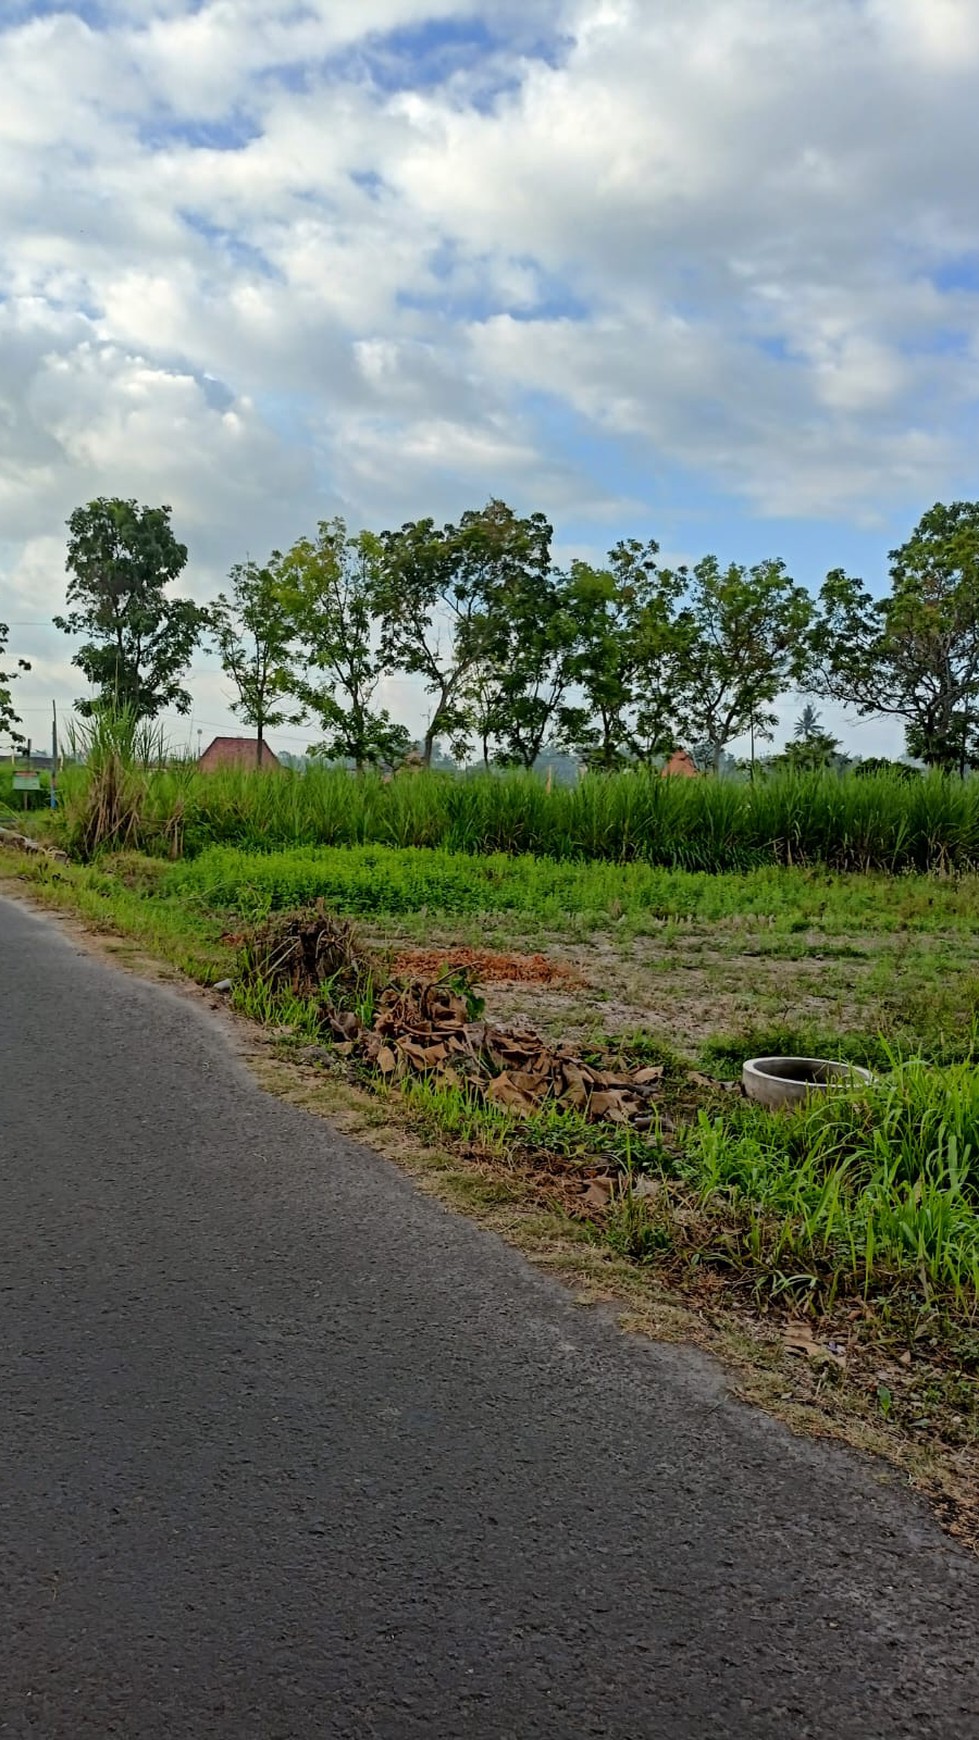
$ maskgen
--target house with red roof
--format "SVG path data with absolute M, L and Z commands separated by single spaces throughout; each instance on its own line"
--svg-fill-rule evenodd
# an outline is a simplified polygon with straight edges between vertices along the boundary
M 699 771 L 691 755 L 685 749 L 677 748 L 672 753 L 661 769 L 661 777 L 674 777 L 693 778 L 698 777 Z
M 220 736 L 215 738 L 199 758 L 198 766 L 201 771 L 213 771 L 217 769 L 231 767 L 250 770 L 260 766 L 264 768 L 277 768 L 281 766 L 277 756 L 264 740 L 261 746 L 261 757 L 259 761 L 257 739 L 238 737 Z

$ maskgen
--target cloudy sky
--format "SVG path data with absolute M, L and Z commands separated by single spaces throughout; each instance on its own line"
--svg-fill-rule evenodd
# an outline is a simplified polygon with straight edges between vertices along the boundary
M 49 625 L 64 596 L 64 520 L 74 506 L 102 493 L 169 503 L 190 555 L 186 589 L 210 597 L 233 561 L 292 540 L 335 511 L 377 528 L 416 515 L 452 516 L 495 495 L 553 519 L 562 554 L 599 555 L 621 535 L 655 536 L 672 556 L 781 557 L 811 587 L 840 563 L 881 588 L 888 552 L 933 500 L 979 495 L 976 431 L 979 388 L 979 0 L 4 0 L 0 58 L 0 614 L 35 670 L 17 686 L 27 730 L 45 736 L 52 696 L 64 705 L 80 692 L 67 641 Z M 183 742 L 233 727 L 221 675 L 203 659 L 194 668 L 195 719 L 172 726 Z M 865 722 L 846 735 L 860 753 L 901 747 L 891 727 Z M 385 698 L 413 726 L 423 717 L 418 695 L 395 681 Z M 296 727 L 275 741 L 301 750 L 309 735 Z

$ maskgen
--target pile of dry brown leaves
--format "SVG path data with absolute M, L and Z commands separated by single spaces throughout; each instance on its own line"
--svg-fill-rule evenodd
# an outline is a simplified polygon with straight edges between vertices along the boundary
M 525 1117 L 549 1103 L 590 1119 L 647 1130 L 659 1122 L 654 1104 L 664 1074 L 661 1064 L 632 1070 L 585 1059 L 568 1043 L 551 1044 L 529 1026 L 493 1023 L 477 1018 L 471 973 L 453 961 L 453 971 L 438 978 L 390 978 L 380 960 L 363 949 L 352 925 L 319 906 L 273 916 L 250 933 L 239 952 L 239 969 L 245 980 L 260 981 L 274 992 L 288 991 L 317 1005 L 339 1056 L 363 1062 L 391 1081 L 424 1076 L 443 1086 L 463 1087 L 479 1099 Z M 356 1010 L 374 1006 L 370 1022 Z
M 381 994 L 372 1025 L 368 1028 L 351 1012 L 335 1012 L 328 1017 L 340 1055 L 364 1060 L 392 1080 L 423 1074 L 446 1086 L 467 1086 L 487 1101 L 519 1115 L 530 1115 L 547 1101 L 592 1119 L 649 1129 L 655 1121 L 653 1102 L 664 1072 L 660 1065 L 627 1072 L 585 1061 L 569 1044 L 551 1045 L 530 1028 L 471 1019 L 468 1001 L 452 983 L 415 981 L 405 986 L 392 984 Z

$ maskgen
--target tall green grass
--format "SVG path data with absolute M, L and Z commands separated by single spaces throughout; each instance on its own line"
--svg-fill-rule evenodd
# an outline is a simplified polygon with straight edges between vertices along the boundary
M 778 1271 L 788 1291 L 814 1294 L 825 1306 L 839 1289 L 874 1291 L 902 1282 L 923 1292 L 950 1293 L 974 1315 L 979 1306 L 979 1074 L 971 1062 L 938 1069 L 919 1059 L 892 1061 L 893 1069 L 857 1095 L 833 1094 L 794 1113 L 775 1117 L 746 1105 L 719 1119 L 703 1114 L 685 1142 L 682 1169 L 706 1206 L 728 1205 L 742 1220 L 744 1249 L 736 1253 L 767 1272 Z
M 304 773 L 230 769 L 203 775 L 184 766 L 145 770 L 131 845 L 150 852 L 172 852 L 176 835 L 189 855 L 219 843 L 252 850 L 300 846 L 375 845 L 442 848 L 458 853 L 528 854 L 560 860 L 633 861 L 692 871 L 747 870 L 760 865 L 822 865 L 836 870 L 924 871 L 969 869 L 979 864 L 979 782 L 931 776 L 906 783 L 886 774 L 863 779 L 817 774 L 789 774 L 756 782 L 662 779 L 634 772 L 585 776 L 576 786 L 550 789 L 534 774 L 481 775 L 403 774 L 390 781 L 315 768 Z M 63 827 L 69 850 L 90 851 L 88 836 L 72 819 L 86 811 L 85 794 L 93 770 L 79 766 L 65 770 Z
M 68 750 L 74 759 L 60 780 L 58 825 L 70 849 L 79 857 L 89 860 L 103 851 L 138 847 L 142 842 L 159 791 L 167 780 L 167 813 L 153 819 L 153 845 L 178 857 L 182 847 L 183 802 L 180 789 L 187 784 L 188 769 L 165 768 L 165 744 L 162 730 L 130 709 L 100 708 L 88 721 L 76 720 L 67 733 Z

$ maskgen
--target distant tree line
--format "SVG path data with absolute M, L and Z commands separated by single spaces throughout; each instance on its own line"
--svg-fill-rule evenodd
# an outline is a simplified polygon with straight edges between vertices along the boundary
M 196 645 L 213 644 L 234 691 L 233 710 L 263 739 L 275 728 L 312 719 L 318 734 L 310 753 L 362 767 L 395 764 L 411 746 L 409 731 L 378 703 L 382 678 L 399 673 L 416 678 L 430 700 L 421 760 L 428 766 L 441 739 L 458 759 L 530 767 L 546 747 L 570 752 L 596 770 L 655 764 L 681 743 L 716 770 L 735 739 L 772 740 L 777 697 L 790 688 L 901 722 L 909 755 L 929 766 L 962 773 L 979 764 L 979 503 L 935 504 L 889 561 L 889 590 L 875 600 L 860 580 L 833 570 L 816 599 L 774 558 L 749 567 L 707 556 L 690 567 L 663 565 L 656 541 L 622 540 L 599 566 L 575 559 L 564 569 L 552 560 L 552 527 L 540 512 L 523 518 L 498 499 L 444 526 L 422 518 L 394 530 L 350 532 L 341 518 L 321 522 L 314 536 L 231 568 L 227 589 L 206 607 L 171 594 L 188 558 L 172 529 L 170 509 L 101 497 L 76 510 L 69 519 L 67 604 L 58 626 L 84 638 L 73 659 L 95 691 L 78 705 L 89 714 L 109 702 L 151 719 L 165 708 L 190 711 L 185 676 Z M 781 760 L 799 768 L 831 764 L 839 749 L 808 705 Z M 8 675 L 0 673 L 0 725 L 15 724 Z

